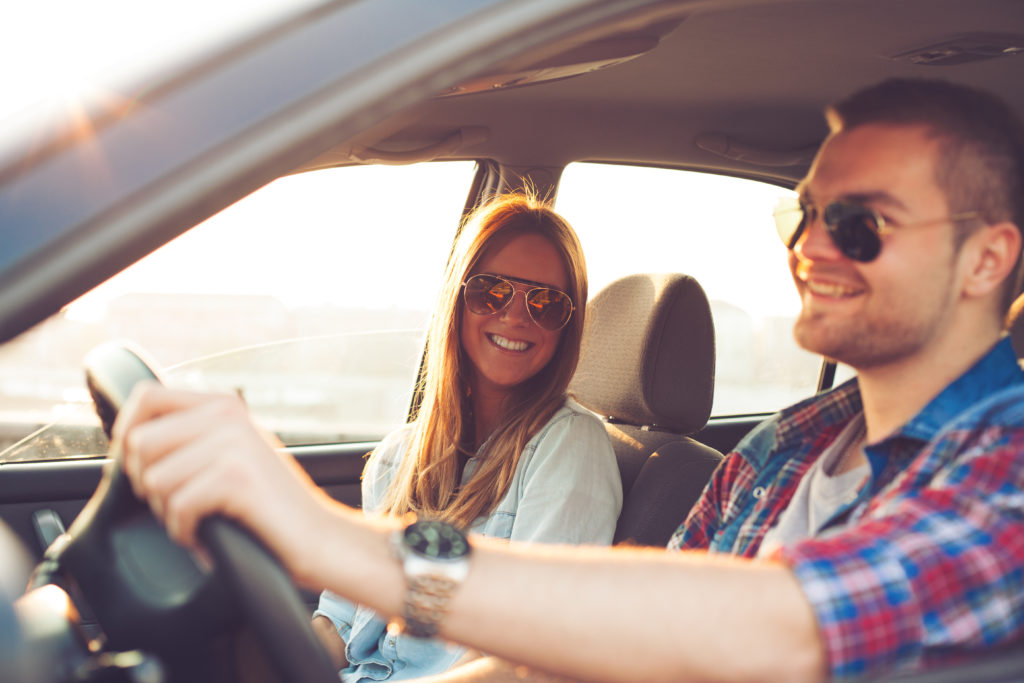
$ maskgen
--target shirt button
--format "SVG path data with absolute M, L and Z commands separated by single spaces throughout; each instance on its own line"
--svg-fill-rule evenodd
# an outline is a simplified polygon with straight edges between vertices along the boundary
M 763 498 L 766 494 L 766 488 L 761 486 L 753 488 L 752 494 L 754 498 L 759 500 Z

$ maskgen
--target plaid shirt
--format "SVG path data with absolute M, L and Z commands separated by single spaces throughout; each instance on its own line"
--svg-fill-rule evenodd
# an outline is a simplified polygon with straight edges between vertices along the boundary
M 856 500 L 840 509 L 818 536 L 785 545 L 772 556 L 791 567 L 814 610 L 834 678 L 848 678 L 926 666 L 982 648 L 998 645 L 1024 633 L 1024 378 L 1008 339 L 1004 339 L 897 432 L 865 448 L 872 476 Z M 752 557 L 791 499 L 802 476 L 862 406 L 855 379 L 832 391 L 790 407 L 755 429 L 719 467 L 691 514 L 670 540 L 669 548 L 701 549 Z

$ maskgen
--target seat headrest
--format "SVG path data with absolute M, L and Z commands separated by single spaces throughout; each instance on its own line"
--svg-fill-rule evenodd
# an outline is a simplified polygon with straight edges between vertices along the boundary
M 1011 342 L 1018 358 L 1024 358 L 1024 294 L 1020 294 L 1012 304 L 1007 315 L 1006 324 L 1006 329 L 1009 333 L 1011 338 Z
M 696 432 L 705 425 L 710 415 L 713 395 L 715 359 L 714 329 L 709 303 L 701 286 L 691 277 L 679 274 L 654 275 L 639 274 L 622 278 L 608 285 L 589 302 L 579 365 L 570 387 L 577 401 L 599 415 L 635 425 L 656 427 L 684 434 Z

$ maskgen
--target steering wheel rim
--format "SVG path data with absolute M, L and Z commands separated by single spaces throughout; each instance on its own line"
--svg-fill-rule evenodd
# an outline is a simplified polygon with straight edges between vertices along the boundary
M 68 538 L 54 550 L 59 570 L 75 579 L 108 636 L 112 633 L 111 644 L 121 648 L 147 648 L 159 652 L 161 637 L 145 637 L 139 627 L 163 624 L 162 631 L 196 625 L 197 620 L 215 620 L 214 628 L 229 629 L 239 619 L 250 626 L 283 680 L 313 683 L 337 683 L 337 673 L 313 630 L 307 609 L 292 581 L 272 552 L 240 525 L 224 517 L 211 517 L 202 521 L 197 535 L 216 566 L 213 574 L 202 569 L 190 553 L 173 542 L 142 501 L 135 498 L 115 452 L 94 495 L 68 531 Z M 122 344 L 107 344 L 92 351 L 86 358 L 87 384 L 108 437 L 116 415 L 138 381 L 160 379 L 158 374 L 139 352 Z M 167 580 L 174 584 L 166 600 L 154 599 L 153 590 L 160 592 Z M 110 594 L 117 594 L 117 608 L 108 607 Z M 154 572 L 163 572 L 164 582 L 154 582 Z M 226 592 L 231 597 L 227 605 L 222 598 Z

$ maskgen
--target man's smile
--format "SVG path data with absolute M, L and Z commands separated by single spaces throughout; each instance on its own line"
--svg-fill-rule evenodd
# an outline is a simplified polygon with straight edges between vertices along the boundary
M 864 292 L 863 288 L 828 280 L 809 279 L 804 281 L 804 285 L 811 294 L 819 296 L 824 296 L 834 298 L 849 298 L 860 295 Z

